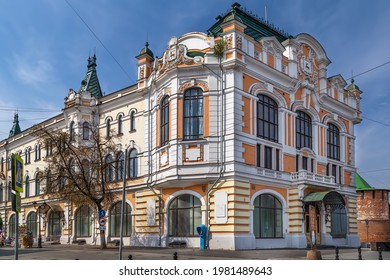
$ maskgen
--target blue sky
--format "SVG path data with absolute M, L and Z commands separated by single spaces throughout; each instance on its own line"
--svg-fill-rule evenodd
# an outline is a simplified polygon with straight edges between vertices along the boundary
M 99 77 L 103 92 L 109 93 L 136 82 L 136 56 L 143 47 L 147 38 L 154 55 L 161 56 L 170 38 L 194 31 L 206 32 L 215 22 L 215 17 L 227 11 L 234 1 L 226 0 L 173 1 L 133 0 L 67 0 L 94 32 L 120 65 L 116 62 L 80 19 L 65 0 L 12 0 L 0 0 L 0 139 L 6 138 L 12 125 L 14 111 L 18 110 L 22 130 L 60 112 L 64 98 L 70 88 L 78 90 L 85 73 L 88 55 L 96 51 Z M 362 101 L 363 122 L 356 127 L 357 146 L 356 151 L 357 166 L 361 174 L 373 187 L 390 188 L 390 150 L 389 146 L 390 132 L 390 94 L 387 86 L 390 76 L 390 64 L 359 76 L 364 72 L 390 60 L 389 45 L 390 1 L 365 1 L 259 0 L 240 0 L 239 4 L 263 18 L 266 4 L 268 21 L 291 34 L 309 33 L 321 43 L 332 63 L 328 69 L 328 76 L 340 74 L 348 81 L 352 74 L 356 75 L 355 82 L 363 92 Z

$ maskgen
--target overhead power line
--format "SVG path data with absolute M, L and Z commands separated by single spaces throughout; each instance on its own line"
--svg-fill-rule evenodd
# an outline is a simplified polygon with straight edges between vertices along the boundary
M 103 47 L 116 63 L 127 77 L 133 82 L 134 82 L 134 80 L 128 73 L 124 68 L 118 61 L 110 51 L 101 40 L 93 30 L 88 24 L 82 17 L 74 7 L 70 4 L 68 0 L 65 0 L 65 1 L 68 5 L 74 12 L 84 24 L 97 40 Z

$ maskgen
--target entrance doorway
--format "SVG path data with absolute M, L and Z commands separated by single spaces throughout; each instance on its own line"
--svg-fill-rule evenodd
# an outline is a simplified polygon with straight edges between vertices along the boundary
M 318 206 L 311 205 L 307 205 L 307 207 L 305 207 L 305 231 L 307 246 L 309 249 L 313 245 L 317 246 L 321 244 L 321 233 L 322 229 L 321 222 L 321 215 Z

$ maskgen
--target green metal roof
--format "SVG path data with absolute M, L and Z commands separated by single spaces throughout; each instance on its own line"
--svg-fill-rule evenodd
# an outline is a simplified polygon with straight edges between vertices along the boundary
M 9 137 L 15 136 L 17 134 L 21 132 L 21 131 L 18 119 L 18 113 L 15 113 L 14 116 L 13 126 L 12 127 L 9 134 Z
M 89 57 L 88 60 L 88 67 L 87 72 L 84 79 L 82 80 L 80 90 L 78 91 L 86 91 L 90 92 L 92 96 L 96 97 L 94 98 L 99 98 L 103 96 L 98 78 L 96 68 L 97 64 L 96 63 L 96 55 L 92 56 L 94 57 Z
M 234 3 L 230 11 L 228 11 L 225 15 L 216 17 L 217 21 L 208 31 L 209 34 L 215 36 L 220 36 L 222 29 L 221 24 L 225 23 L 232 20 L 236 20 L 243 23 L 247 26 L 244 31 L 244 33 L 252 37 L 256 40 L 258 40 L 264 37 L 270 37 L 274 36 L 280 42 L 284 41 L 291 36 L 283 31 L 274 26 L 266 21 L 257 17 L 257 16 L 246 10 L 241 8 L 241 5 L 238 3 Z
M 344 199 L 342 197 L 338 192 L 334 191 L 325 191 L 323 192 L 314 192 L 310 193 L 303 198 L 303 202 L 306 203 L 321 202 L 322 200 L 325 204 L 330 205 L 345 205 Z
M 356 84 L 355 86 L 354 79 L 353 80 L 352 78 L 351 83 L 347 88 L 348 91 L 354 91 L 356 90 L 361 92 L 358 86 Z
M 145 44 L 145 47 L 141 49 L 141 50 L 138 56 L 137 57 L 142 55 L 145 54 L 149 55 L 152 58 L 154 58 L 154 55 L 152 51 L 148 48 L 149 44 L 147 41 Z
M 356 190 L 373 190 L 376 188 L 371 187 L 369 183 L 368 183 L 357 173 L 355 173 Z

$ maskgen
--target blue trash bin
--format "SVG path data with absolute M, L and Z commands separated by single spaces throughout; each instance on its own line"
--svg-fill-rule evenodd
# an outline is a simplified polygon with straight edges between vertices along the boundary
M 205 248 L 207 232 L 207 227 L 204 225 L 202 224 L 200 225 L 196 228 L 198 233 L 200 237 L 200 250 L 204 250 Z

